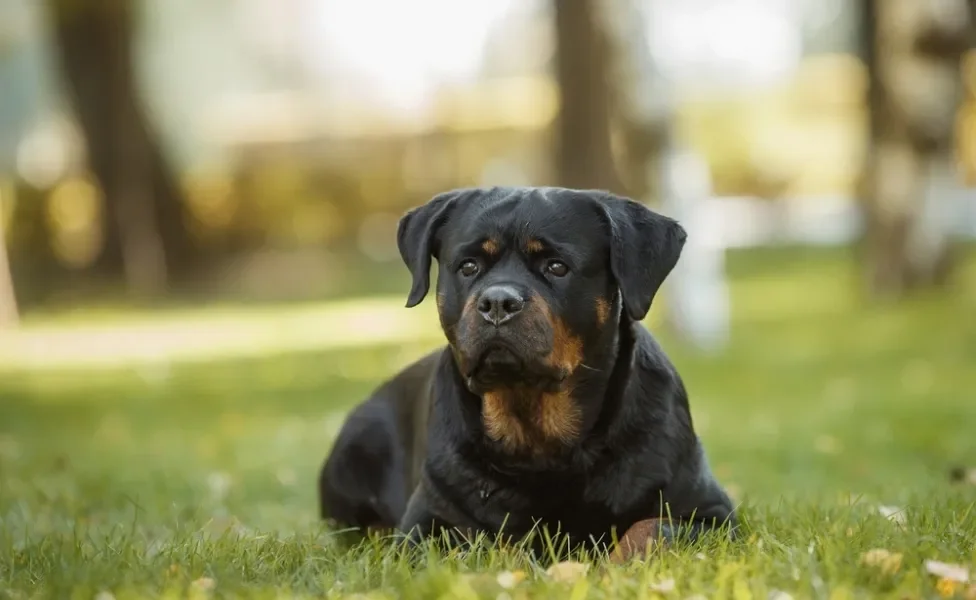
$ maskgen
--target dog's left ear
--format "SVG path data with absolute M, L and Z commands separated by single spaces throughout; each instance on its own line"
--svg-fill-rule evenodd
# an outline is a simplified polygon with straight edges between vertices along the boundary
M 610 267 L 620 289 L 624 310 L 633 321 L 640 321 L 645 317 L 658 290 L 677 263 L 688 234 L 677 221 L 655 212 L 633 200 L 602 192 L 597 199 L 609 225 L 611 240 Z
M 439 243 L 439 232 L 459 198 L 469 195 L 475 191 L 466 189 L 445 192 L 437 195 L 425 204 L 407 211 L 398 223 L 397 240 L 398 248 L 402 259 L 412 274 L 412 286 L 407 299 L 406 308 L 414 307 L 424 299 L 429 290 L 431 258 L 438 253 Z

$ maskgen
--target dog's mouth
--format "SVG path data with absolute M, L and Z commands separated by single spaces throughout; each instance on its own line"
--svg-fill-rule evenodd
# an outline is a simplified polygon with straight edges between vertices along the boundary
M 503 344 L 492 344 L 479 353 L 469 376 L 473 377 L 485 374 L 489 375 L 493 374 L 513 376 L 523 371 L 525 366 L 524 361 L 518 356 L 514 350 Z
M 548 388 L 557 386 L 563 382 L 566 376 L 534 361 L 527 360 L 514 349 L 506 344 L 499 342 L 490 344 L 476 355 L 476 359 L 470 362 L 472 366 L 464 376 L 469 389 L 476 392 L 521 386 Z

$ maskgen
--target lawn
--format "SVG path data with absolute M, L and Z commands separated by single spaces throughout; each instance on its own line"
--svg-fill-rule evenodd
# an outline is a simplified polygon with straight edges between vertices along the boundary
M 841 254 L 797 251 L 771 257 L 733 259 L 734 343 L 723 357 L 698 357 L 667 336 L 661 336 L 689 387 L 695 420 L 717 474 L 741 504 L 747 534 L 736 544 L 707 539 L 696 546 L 663 551 L 650 561 L 613 568 L 596 559 L 585 576 L 564 582 L 517 552 L 480 549 L 466 556 L 429 554 L 424 568 L 411 567 L 406 557 L 376 538 L 351 548 L 318 523 L 314 485 L 317 470 L 347 409 L 387 375 L 439 342 L 436 336 L 374 335 L 368 345 L 351 343 L 336 319 L 321 318 L 321 345 L 297 344 L 298 353 L 279 344 L 264 353 L 131 364 L 8 369 L 0 377 L 0 597 L 114 598 L 203 596 L 411 598 L 588 598 L 665 597 L 802 598 L 976 596 L 976 588 L 928 573 L 926 560 L 961 565 L 976 573 L 976 485 L 949 482 L 950 468 L 976 465 L 976 261 L 969 259 L 955 289 L 892 306 L 868 307 L 856 295 L 850 266 Z M 402 321 L 436 327 L 432 310 L 402 311 Z M 399 297 L 386 308 L 396 315 Z

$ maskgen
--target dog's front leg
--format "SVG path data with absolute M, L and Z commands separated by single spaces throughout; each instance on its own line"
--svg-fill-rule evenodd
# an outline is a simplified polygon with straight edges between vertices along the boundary
M 428 538 L 435 530 L 444 526 L 430 508 L 424 486 L 421 482 L 415 489 L 409 500 L 405 511 L 398 526 L 399 531 L 403 533 L 408 544 L 415 547 L 424 539 Z
M 612 563 L 621 564 L 630 560 L 643 558 L 660 545 L 669 546 L 677 542 L 693 542 L 706 533 L 720 529 L 727 524 L 731 525 L 728 532 L 731 538 L 735 537 L 735 522 L 727 523 L 714 519 L 676 520 L 660 518 L 640 520 L 633 524 L 618 541 L 610 557 Z
M 462 518 L 459 511 L 443 499 L 435 491 L 429 488 L 429 483 L 422 480 L 411 496 L 397 529 L 403 534 L 408 545 L 416 548 L 423 540 L 434 537 L 441 538 L 451 546 L 462 546 L 470 542 L 475 537 L 475 528 L 463 523 L 467 520 Z

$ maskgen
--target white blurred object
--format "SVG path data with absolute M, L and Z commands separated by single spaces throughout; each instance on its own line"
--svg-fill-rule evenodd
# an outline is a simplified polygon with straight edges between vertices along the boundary
M 667 66 L 655 53 L 647 29 L 654 31 L 660 24 L 654 5 L 632 0 L 615 5 L 615 10 L 602 13 L 611 30 L 627 49 L 627 64 L 632 84 L 624 87 L 624 106 L 632 119 L 650 131 L 657 130 L 661 135 L 658 160 L 647 165 L 649 183 L 659 178 L 663 212 L 679 221 L 688 233 L 682 256 L 662 290 L 668 301 L 667 320 L 684 340 L 704 352 L 719 352 L 727 345 L 729 328 L 729 301 L 724 269 L 724 247 L 722 213 L 710 209 L 712 192 L 710 170 L 704 158 L 683 146 L 675 129 L 676 90 L 667 76 Z
M 648 33 L 646 37 L 649 52 L 665 77 L 672 81 L 700 85 L 716 85 L 728 88 L 770 85 L 783 81 L 790 76 L 802 58 L 802 33 L 799 20 L 803 14 L 793 2 L 771 2 L 767 0 L 739 0 L 735 2 L 716 0 L 686 0 L 682 2 L 667 0 L 652 0 L 640 3 Z
M 721 233 L 720 215 L 708 210 L 711 193 L 711 179 L 708 166 L 703 158 L 691 150 L 675 147 L 662 160 L 663 212 L 681 223 L 688 234 L 681 258 L 670 276 L 664 291 L 668 299 L 669 316 L 671 323 L 683 338 L 705 352 L 719 352 L 726 346 L 729 336 L 729 295 L 725 272 L 725 251 Z
M 29 184 L 37 188 L 50 188 L 68 172 L 72 165 L 78 145 L 70 125 L 60 118 L 49 116 L 35 125 L 19 144 L 17 148 L 17 173 Z

